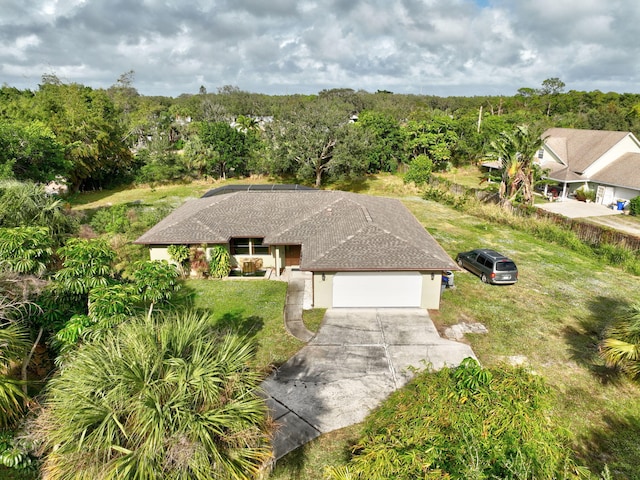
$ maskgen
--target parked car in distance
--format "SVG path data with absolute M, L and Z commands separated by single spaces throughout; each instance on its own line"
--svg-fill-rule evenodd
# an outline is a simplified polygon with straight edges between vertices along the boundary
M 458 265 L 478 275 L 484 283 L 501 284 L 513 284 L 517 282 L 518 278 L 518 271 L 515 262 L 509 258 L 491 249 L 475 249 L 470 251 L 459 253 L 456 258 Z

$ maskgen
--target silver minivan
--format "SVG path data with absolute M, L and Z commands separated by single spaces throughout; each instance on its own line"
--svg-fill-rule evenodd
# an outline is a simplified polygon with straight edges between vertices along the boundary
M 509 258 L 491 249 L 475 249 L 470 251 L 459 253 L 456 258 L 458 265 L 478 275 L 484 283 L 499 284 L 513 284 L 517 282 L 518 278 L 518 271 L 515 262 Z

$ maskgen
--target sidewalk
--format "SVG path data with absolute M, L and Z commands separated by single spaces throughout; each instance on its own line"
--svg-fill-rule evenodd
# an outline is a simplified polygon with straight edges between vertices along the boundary
M 310 300 L 312 276 L 311 272 L 305 272 L 290 269 L 284 271 L 283 280 L 288 281 L 284 312 L 284 321 L 286 329 L 290 334 L 304 342 L 308 342 L 313 338 L 314 334 L 305 327 L 302 318 L 303 308 L 311 308 L 311 298 Z

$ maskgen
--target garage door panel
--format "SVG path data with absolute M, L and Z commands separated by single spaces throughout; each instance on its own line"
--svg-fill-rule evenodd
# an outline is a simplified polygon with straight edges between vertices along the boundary
M 420 307 L 422 291 L 422 277 L 419 272 L 337 272 L 333 279 L 333 307 Z

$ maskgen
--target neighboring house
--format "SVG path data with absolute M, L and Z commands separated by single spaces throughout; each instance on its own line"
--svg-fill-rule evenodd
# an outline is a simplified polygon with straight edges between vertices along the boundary
M 264 268 L 272 268 L 277 277 L 287 267 L 313 272 L 313 305 L 318 308 L 339 307 L 418 307 L 435 309 L 439 307 L 442 272 L 458 270 L 455 263 L 410 212 L 398 200 L 337 191 L 306 189 L 293 185 L 265 185 L 246 187 L 240 185 L 212 190 L 199 199 L 188 201 L 139 238 L 135 243 L 149 245 L 152 259 L 168 259 L 167 246 L 175 244 L 212 247 L 220 244 L 229 249 L 234 267 L 240 267 L 246 262 L 259 258 Z
M 565 199 L 577 189 L 585 185 L 596 192 L 596 203 L 607 205 L 615 203 L 618 199 L 629 200 L 640 195 L 640 142 L 632 133 L 628 132 L 570 129 L 566 128 L 551 128 L 542 135 L 544 142 L 543 148 L 539 151 L 537 160 L 543 169 L 548 169 L 547 179 L 558 182 L 557 194 L 560 200 Z

